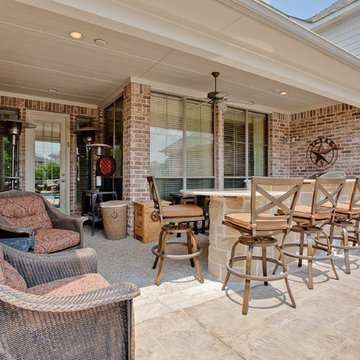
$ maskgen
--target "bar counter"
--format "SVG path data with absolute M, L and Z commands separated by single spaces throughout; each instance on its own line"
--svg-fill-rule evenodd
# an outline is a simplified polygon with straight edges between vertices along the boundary
M 208 271 L 210 275 L 219 280 L 223 281 L 226 275 L 226 264 L 230 256 L 230 252 L 233 245 L 239 236 L 239 232 L 222 224 L 225 214 L 232 212 L 250 212 L 250 207 L 251 189 L 226 189 L 222 190 L 210 189 L 187 189 L 179 191 L 183 194 L 201 196 L 210 196 L 210 205 L 209 214 L 210 218 L 209 241 L 208 264 Z M 311 205 L 312 196 L 315 180 L 311 179 L 305 179 L 302 187 L 297 204 L 306 205 Z M 349 200 L 355 180 L 350 178 L 345 184 L 342 193 L 340 197 L 340 201 Z M 282 193 L 288 189 L 281 187 L 271 186 L 273 187 L 263 187 L 267 190 L 270 191 L 275 195 L 280 192 Z M 236 268 L 245 272 L 245 262 L 238 262 Z M 261 262 L 256 262 L 256 267 L 255 272 L 260 275 L 262 268 Z M 287 238 L 287 242 L 294 242 L 296 234 L 291 232 Z M 231 276 L 229 281 L 242 281 L 241 279 Z M 256 201 L 263 202 L 262 196 L 258 193 Z M 240 251 L 238 255 L 247 255 L 239 246 Z M 273 254 L 269 251 L 269 255 L 277 257 L 277 254 Z M 295 259 L 287 258 L 288 263 Z M 280 245 L 280 236 L 278 236 L 279 243 Z

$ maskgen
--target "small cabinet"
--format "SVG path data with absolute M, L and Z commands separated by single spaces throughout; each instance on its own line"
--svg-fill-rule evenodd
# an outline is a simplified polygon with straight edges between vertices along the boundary
M 138 202 L 134 202 L 134 237 L 144 243 L 154 242 L 158 241 L 161 228 L 160 221 L 156 222 L 152 222 L 151 215 L 154 209 L 153 201 L 149 200 L 149 201 Z M 161 204 L 163 206 L 169 206 L 170 202 L 166 201 L 162 201 Z

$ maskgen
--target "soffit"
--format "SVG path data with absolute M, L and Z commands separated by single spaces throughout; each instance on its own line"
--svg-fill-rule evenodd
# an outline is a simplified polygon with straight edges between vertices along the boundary
M 173 88 L 175 93 L 191 94 L 196 97 L 204 97 L 213 87 L 212 71 L 221 71 L 219 82 L 224 90 L 231 92 L 231 97 L 256 101 L 256 105 L 250 108 L 266 111 L 294 112 L 333 104 L 341 100 L 332 96 L 325 96 L 314 87 L 309 91 L 301 90 L 301 81 L 287 81 L 290 75 L 285 72 L 296 66 L 289 56 L 287 68 L 283 67 L 277 57 L 278 34 L 272 34 L 265 42 L 257 31 L 259 24 L 216 1 L 203 0 L 191 1 L 175 2 L 172 16 L 162 10 L 157 13 L 157 28 L 146 36 L 119 23 L 98 21 L 105 26 L 96 25 L 94 20 L 82 21 L 73 17 L 82 18 L 75 10 L 72 16 L 66 16 L 14 1 L 3 0 L 0 16 L 0 31 L 3 36 L 0 45 L 0 90 L 38 96 L 49 96 L 47 88 L 58 88 L 60 93 L 50 95 L 56 99 L 101 105 L 122 87 L 129 77 L 134 77 L 144 82 L 155 84 L 158 90 Z M 229 57 L 219 56 L 219 49 L 216 45 L 220 43 L 225 52 L 237 54 L 245 43 L 248 48 L 242 54 L 244 58 L 256 50 L 262 57 L 263 65 L 241 66 L 240 62 Z M 195 35 L 186 42 L 180 42 L 171 31 L 165 32 L 161 24 L 165 17 L 169 22 L 178 25 L 179 21 L 184 30 Z M 279 65 L 278 77 L 269 77 L 266 70 L 270 54 Z M 71 29 L 85 33 L 85 38 L 79 42 L 67 36 Z M 142 1 L 130 1 L 144 14 L 148 14 L 149 6 Z M 169 3 L 164 0 L 152 0 L 151 5 L 152 11 L 157 7 L 165 7 Z M 94 38 L 101 38 L 107 41 L 107 47 L 100 47 L 94 44 Z M 281 97 L 273 92 L 275 88 L 289 91 L 289 96 Z M 80 1 L 76 3 L 96 5 L 100 2 Z M 186 20 L 186 12 L 191 4 L 196 11 L 190 12 Z M 34 1 L 43 6 L 54 1 Z M 313 71 L 312 76 L 315 83 L 317 75 Z M 205 45 L 199 41 L 205 39 L 209 42 Z M 196 19 L 200 20 L 193 29 Z M 125 16 L 128 22 L 132 16 Z M 103 7 L 109 2 L 103 1 Z M 247 36 L 238 36 L 247 32 Z M 297 50 L 295 45 L 291 52 Z M 149 25 L 137 22 L 142 26 Z M 348 77 L 345 70 L 343 76 Z M 201 16 L 196 14 L 201 10 Z

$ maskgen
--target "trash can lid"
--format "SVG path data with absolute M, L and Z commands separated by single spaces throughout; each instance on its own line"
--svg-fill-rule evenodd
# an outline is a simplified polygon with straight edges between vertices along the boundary
M 112 201 L 101 202 L 100 205 L 101 208 L 109 208 L 116 207 L 127 206 L 127 201 L 117 200 L 110 200 Z

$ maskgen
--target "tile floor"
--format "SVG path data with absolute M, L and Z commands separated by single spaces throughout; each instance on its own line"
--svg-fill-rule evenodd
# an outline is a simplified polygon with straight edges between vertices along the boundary
M 241 315 L 242 291 L 229 290 L 225 292 L 220 291 L 221 283 L 212 282 L 161 298 L 155 299 L 151 302 L 135 302 L 136 330 L 136 360 L 155 360 L 172 359 L 196 360 L 275 359 L 279 360 L 306 359 L 360 359 L 360 253 L 354 252 L 351 258 L 351 275 L 345 274 L 341 255 L 335 260 L 340 280 L 335 281 L 330 265 L 325 262 L 316 263 L 314 273 L 314 290 L 309 290 L 306 285 L 307 275 L 305 265 L 301 270 L 292 265 L 292 274 L 289 279 L 297 304 L 296 310 L 289 306 L 289 298 L 283 281 L 272 282 L 266 287 L 262 284 L 251 289 L 248 316 Z M 231 287 L 235 289 L 240 285 L 234 283 Z

